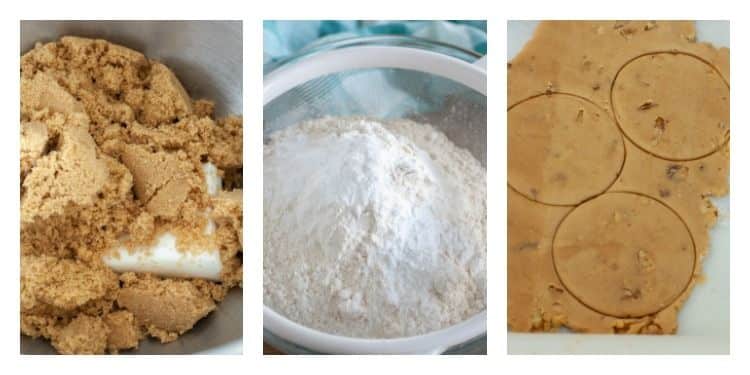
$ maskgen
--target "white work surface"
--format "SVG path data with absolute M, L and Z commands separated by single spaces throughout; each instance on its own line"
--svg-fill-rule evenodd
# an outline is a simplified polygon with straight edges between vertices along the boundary
M 679 327 L 677 335 L 663 336 L 629 335 L 604 335 L 578 334 L 565 332 L 524 334 L 508 332 L 508 354 L 729 354 L 729 328 L 730 324 L 729 301 L 730 223 L 729 196 L 713 200 L 720 212 L 718 223 L 711 231 L 709 252 L 703 263 L 703 273 L 706 279 L 704 283 L 698 283 L 679 315 Z M 508 21 L 508 60 L 512 59 L 523 47 L 533 34 L 537 21 Z M 729 21 L 696 21 L 698 41 L 710 42 L 717 46 L 729 46 Z

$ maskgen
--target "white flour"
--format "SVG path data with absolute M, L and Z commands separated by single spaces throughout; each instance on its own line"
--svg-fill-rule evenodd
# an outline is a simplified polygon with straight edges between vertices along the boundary
M 486 171 L 472 155 L 454 145 L 441 133 L 428 126 L 404 120 L 383 123 L 358 118 L 324 118 L 276 132 L 264 149 L 264 304 L 302 325 L 340 335 L 375 338 L 410 336 L 439 329 L 458 323 L 483 310 L 486 305 Z

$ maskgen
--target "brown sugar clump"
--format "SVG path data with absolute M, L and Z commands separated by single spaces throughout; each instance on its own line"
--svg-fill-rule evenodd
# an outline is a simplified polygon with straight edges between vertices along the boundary
M 213 207 L 212 216 L 218 227 L 228 227 L 233 231 L 239 246 L 234 247 L 238 249 L 242 249 L 242 189 L 237 189 L 230 191 L 221 191 L 216 197 L 212 198 Z
M 82 262 L 69 259 L 61 259 L 49 256 L 36 256 L 30 255 L 21 257 L 21 311 L 31 313 L 54 312 L 65 314 L 75 313 L 99 300 L 112 299 L 111 294 L 119 288 L 119 284 L 116 274 L 107 268 L 102 266 L 96 267 L 87 265 Z
M 58 41 L 38 45 L 21 57 L 20 175 L 21 191 L 21 334 L 48 339 L 60 353 L 73 354 L 115 352 L 136 348 L 146 333 L 165 342 L 174 340 L 211 312 L 233 286 L 242 286 L 241 232 L 242 223 L 241 190 L 222 192 L 215 197 L 209 196 L 204 180 L 203 163 L 210 162 L 218 168 L 218 175 L 242 176 L 242 117 L 213 118 L 214 104 L 206 99 L 192 100 L 170 68 L 136 51 L 101 40 L 65 36 Z M 218 246 L 222 256 L 222 281 L 160 278 L 149 274 L 116 274 L 103 263 L 102 256 L 121 246 L 149 246 L 155 242 L 156 236 L 170 230 L 177 237 L 180 250 Z M 216 221 L 216 232 L 208 237 L 203 233 L 211 217 Z
M 206 100 L 200 99 L 193 102 L 193 110 L 194 114 L 198 117 L 209 117 L 213 115 L 215 107 L 215 104 L 211 101 Z
M 47 126 L 41 122 L 33 121 L 31 122 L 21 122 L 21 129 L 20 167 L 22 179 L 28 174 L 36 161 L 46 152 L 47 144 L 50 138 L 47 130 Z
M 30 78 L 21 78 L 22 114 L 44 109 L 65 114 L 79 113 L 83 113 L 84 109 L 80 102 L 79 102 L 62 87 L 58 83 L 52 76 L 43 73 L 39 73 Z
M 231 116 L 218 120 L 216 127 L 212 128 L 211 138 L 215 140 L 224 139 L 232 140 L 229 142 L 218 142 L 214 141 L 214 146 L 209 149 L 208 157 L 220 168 L 223 169 L 237 168 L 242 166 L 242 118 L 235 116 Z
M 216 224 L 216 237 L 219 247 L 223 265 L 221 278 L 225 286 L 241 285 L 242 277 L 242 264 L 237 257 L 238 252 L 242 252 L 242 189 L 235 189 L 231 191 L 221 191 L 217 196 L 212 198 L 212 207 L 213 205 L 212 217 Z
M 192 101 L 181 84 L 170 70 L 162 64 L 156 63 L 151 66 L 151 75 L 149 83 L 150 90 L 145 91 L 142 110 L 138 120 L 145 124 L 152 125 L 173 122 L 192 113 Z
M 142 335 L 135 321 L 133 314 L 126 310 L 120 310 L 109 314 L 104 317 L 104 321 L 109 329 L 109 334 L 107 338 L 107 348 L 111 353 L 116 353 L 120 350 L 137 348 Z
M 119 294 L 117 302 L 120 307 L 132 312 L 139 324 L 143 326 L 151 336 L 157 337 L 163 342 L 173 341 L 179 335 L 190 329 L 199 320 L 204 317 L 215 308 L 214 302 L 210 297 L 203 294 L 192 284 L 185 280 L 160 279 L 153 277 L 144 277 L 140 278 L 132 274 L 124 274 L 122 278 L 125 284 Z
M 129 233 L 134 242 L 139 243 L 147 243 L 153 236 L 155 228 L 155 220 L 154 216 L 147 211 L 143 211 L 131 224 L 129 228 Z
M 202 182 L 193 170 L 193 164 L 183 158 L 178 155 L 168 153 L 163 151 L 155 153 L 150 152 L 141 146 L 129 145 L 124 148 L 122 155 L 122 161 L 126 165 L 133 175 L 135 192 L 138 199 L 146 204 L 147 210 L 156 217 L 174 217 L 177 213 L 181 204 L 185 201 L 192 186 L 199 186 Z
M 47 157 L 37 161 L 34 167 L 27 175 L 23 182 L 23 186 L 25 193 L 21 201 L 21 222 L 31 222 L 37 217 L 43 219 L 62 212 L 69 204 L 85 206 L 91 204 L 101 190 L 107 179 L 109 173 L 105 162 L 97 156 L 96 145 L 87 131 L 78 127 L 72 127 L 65 130 L 59 136 L 59 150 L 51 151 Z
M 55 336 L 52 341 L 52 345 L 62 354 L 103 354 L 107 346 L 107 338 L 110 330 L 100 317 L 94 317 L 82 314 L 75 318 L 73 321 L 60 331 L 59 335 Z
M 85 206 L 69 204 L 59 212 L 44 219 L 38 217 L 32 222 L 22 223 L 21 232 L 21 254 L 46 254 L 61 257 L 74 257 L 87 261 L 94 261 L 103 250 L 111 247 L 116 243 L 119 236 L 126 232 L 129 224 L 139 209 L 131 196 L 132 176 L 124 166 L 110 158 L 104 159 L 109 171 L 109 178 L 103 187 L 92 200 L 90 205 Z

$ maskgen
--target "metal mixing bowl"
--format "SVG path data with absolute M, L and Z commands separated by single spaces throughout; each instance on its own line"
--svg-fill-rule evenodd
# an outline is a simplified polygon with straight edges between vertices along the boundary
M 141 52 L 150 58 L 161 61 L 173 70 L 192 98 L 208 98 L 216 102 L 216 115 L 242 114 L 242 21 L 21 21 L 21 52 L 24 53 L 32 48 L 36 42 L 49 42 L 66 35 L 105 39 Z M 209 317 L 198 322 L 194 328 L 172 343 L 163 345 L 152 339 L 142 341 L 139 349 L 123 352 L 130 354 L 242 353 L 242 293 L 240 289 L 234 289 Z M 21 335 L 21 354 L 55 354 L 54 350 L 46 340 L 36 340 Z

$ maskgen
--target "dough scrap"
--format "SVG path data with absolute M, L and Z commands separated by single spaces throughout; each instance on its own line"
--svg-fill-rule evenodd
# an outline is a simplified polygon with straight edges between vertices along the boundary
M 677 314 L 701 276 L 701 263 L 708 251 L 709 233 L 719 214 L 709 199 L 728 194 L 729 150 L 728 94 L 729 70 L 729 50 L 695 42 L 695 23 L 679 21 L 542 21 L 525 47 L 508 65 L 509 143 L 509 147 L 538 159 L 518 161 L 518 165 L 534 166 L 533 170 L 509 168 L 508 219 L 508 329 L 521 332 L 554 331 L 564 326 L 576 332 L 670 334 L 677 332 Z M 515 109 L 523 109 L 524 101 L 535 96 L 553 98 L 562 93 L 591 100 L 624 134 L 624 163 L 611 186 L 597 189 L 597 181 L 574 181 L 595 192 L 581 201 L 543 200 L 553 192 L 572 194 L 547 184 L 536 190 L 546 193 L 534 197 L 522 188 L 514 189 L 520 175 L 543 184 L 550 171 L 564 167 L 587 170 L 603 162 L 597 158 L 573 159 L 572 164 L 559 164 L 548 150 L 573 144 L 570 154 L 586 155 L 582 145 L 565 140 L 590 137 L 585 147 L 597 148 L 605 138 L 597 140 L 575 128 L 569 137 L 554 136 L 557 127 L 540 133 L 544 140 L 515 139 L 512 132 L 517 128 L 531 126 L 535 113 L 514 114 Z M 645 196 L 655 208 L 632 208 L 637 213 L 652 212 L 663 219 L 649 226 L 671 227 L 661 232 L 646 228 L 653 219 L 639 219 L 630 230 L 615 226 L 606 230 L 606 204 L 596 210 L 575 212 L 622 193 Z M 604 273 L 604 269 L 615 257 L 610 253 L 594 251 L 608 246 L 581 247 L 587 237 L 590 241 L 616 240 L 617 246 L 636 246 L 623 259 L 630 264 L 629 272 Z M 559 109 L 548 107 L 547 112 L 568 118 L 578 110 L 572 104 Z M 681 253 L 690 237 L 694 248 L 666 265 L 665 256 Z M 647 286 L 645 291 L 625 290 L 628 282 Z M 552 251 L 558 234 L 567 251 Z M 642 230 L 643 236 L 625 235 L 633 228 Z M 701 125 L 691 126 L 693 119 L 701 119 Z M 677 72 L 684 73 L 680 80 L 673 78 Z M 548 121 L 559 128 L 561 122 Z

